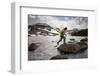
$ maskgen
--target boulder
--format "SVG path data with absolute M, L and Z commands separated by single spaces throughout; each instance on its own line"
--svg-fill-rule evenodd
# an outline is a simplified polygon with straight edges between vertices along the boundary
M 70 43 L 62 44 L 57 48 L 60 53 L 62 54 L 75 53 L 86 50 L 88 46 L 86 46 L 88 45 L 84 43 L 84 44 L 80 42 L 76 42 L 78 43 Z

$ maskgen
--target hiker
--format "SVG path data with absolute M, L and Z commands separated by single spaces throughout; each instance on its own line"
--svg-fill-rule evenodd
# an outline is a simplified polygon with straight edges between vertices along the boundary
M 60 34 L 60 38 L 58 42 L 57 43 L 58 46 L 60 41 L 61 42 L 63 40 L 64 45 L 66 41 L 65 33 L 67 29 L 67 27 L 64 28 L 59 31 Z

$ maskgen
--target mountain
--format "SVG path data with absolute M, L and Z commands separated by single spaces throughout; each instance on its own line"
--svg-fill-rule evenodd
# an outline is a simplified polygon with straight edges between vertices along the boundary
M 28 32 L 29 34 L 42 35 L 46 36 L 49 35 L 56 35 L 58 34 L 51 31 L 54 30 L 51 26 L 45 23 L 36 23 L 38 24 L 30 25 L 28 27 L 29 31 Z

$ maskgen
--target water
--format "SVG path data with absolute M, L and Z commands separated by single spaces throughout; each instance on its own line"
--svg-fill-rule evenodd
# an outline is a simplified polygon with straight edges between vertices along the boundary
M 40 46 L 33 52 L 28 52 L 28 56 L 29 60 L 48 60 L 52 57 L 57 55 L 61 55 L 60 54 L 57 50 L 57 47 L 53 47 L 56 45 L 57 45 L 57 41 L 59 40 L 59 36 L 58 35 L 56 36 L 44 36 L 40 35 L 36 36 L 33 35 L 29 37 L 29 45 L 32 43 L 40 43 Z M 70 59 L 83 58 L 87 58 L 88 55 L 86 54 L 88 54 L 86 49 L 84 52 L 82 52 L 75 54 L 67 54 L 68 58 Z M 76 39 L 74 40 L 78 42 L 82 39 L 87 37 L 73 36 L 67 35 L 66 38 L 66 43 L 70 41 L 70 39 L 74 39 L 72 38 Z M 60 44 L 61 44 L 64 42 L 62 41 Z

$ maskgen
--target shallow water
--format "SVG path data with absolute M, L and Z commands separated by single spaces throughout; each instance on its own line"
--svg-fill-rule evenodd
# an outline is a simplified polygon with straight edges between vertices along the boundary
M 29 37 L 29 43 L 28 41 L 29 45 L 32 43 L 40 43 L 40 46 L 33 52 L 28 52 L 28 59 L 31 60 L 47 60 L 54 56 L 61 54 L 57 51 L 57 47 L 54 46 L 57 45 L 57 41 L 59 40 L 59 36 L 58 35 L 56 36 L 44 36 L 40 35 L 36 36 L 33 35 Z M 87 58 L 88 56 L 88 52 L 86 49 L 84 52 L 80 52 L 76 54 L 67 54 L 67 55 L 69 59 L 82 58 Z M 78 42 L 82 39 L 87 37 L 73 36 L 67 35 L 66 38 L 66 43 L 70 41 L 70 39 L 74 39 L 72 38 L 76 39 L 74 40 Z M 59 44 L 59 45 L 63 43 L 63 41 Z

